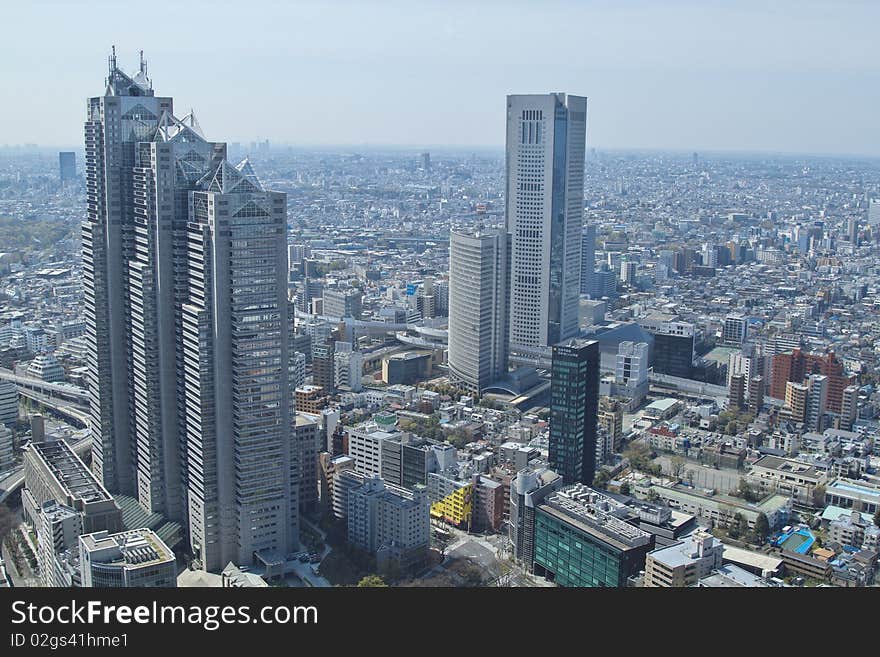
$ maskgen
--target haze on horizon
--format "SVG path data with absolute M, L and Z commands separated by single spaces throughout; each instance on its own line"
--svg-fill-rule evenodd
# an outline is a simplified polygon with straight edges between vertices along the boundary
M 173 96 L 178 116 L 194 107 L 205 134 L 212 140 L 246 142 L 261 139 L 300 146 L 371 145 L 473 147 L 503 147 L 506 94 L 560 91 L 588 96 L 588 147 L 616 149 L 734 151 L 880 155 L 880 133 L 876 118 L 880 100 L 880 59 L 876 54 L 880 4 L 869 0 L 781 0 L 768 7 L 750 0 L 732 3 L 709 0 L 604 0 L 525 2 L 515 0 L 402 2 L 377 0 L 209 2 L 155 2 L 134 7 L 104 0 L 82 4 L 54 0 L 8 6 L 0 45 L 7 102 L 0 105 L 0 144 L 80 145 L 87 97 L 103 94 L 110 45 L 115 44 L 121 69 L 135 72 L 143 48 L 157 95 Z

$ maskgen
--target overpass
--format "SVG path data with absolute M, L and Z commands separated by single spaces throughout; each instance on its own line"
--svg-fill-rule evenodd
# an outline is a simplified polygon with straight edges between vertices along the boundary
M 18 375 L 14 372 L 5 368 L 0 368 L 0 380 L 6 380 L 11 381 L 17 385 L 20 391 L 24 388 L 52 398 L 67 400 L 85 406 L 89 404 L 89 395 L 86 389 L 66 383 L 50 383 L 31 377 Z
M 88 408 L 82 405 L 61 400 L 57 400 L 33 390 L 19 388 L 20 395 L 31 400 L 42 407 L 48 409 L 66 420 L 72 425 L 78 428 L 87 428 L 89 420 Z

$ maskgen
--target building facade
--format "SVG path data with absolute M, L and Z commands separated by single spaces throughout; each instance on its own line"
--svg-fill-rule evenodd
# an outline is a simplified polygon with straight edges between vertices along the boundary
M 451 382 L 469 392 L 479 395 L 488 385 L 501 379 L 507 373 L 509 350 L 509 322 L 508 305 L 510 282 L 508 235 L 501 231 L 483 231 L 466 232 L 450 230 L 449 339 L 448 363 Z
M 562 476 L 566 484 L 581 483 L 592 484 L 596 466 L 595 461 L 599 395 L 599 342 L 594 340 L 573 340 L 552 346 L 550 438 L 549 443 L 549 460 L 551 468 Z
M 204 568 L 218 571 L 230 561 L 249 565 L 259 551 L 286 551 L 299 543 L 296 511 L 292 511 L 289 457 L 292 425 L 288 362 L 286 195 L 265 191 L 247 159 L 235 167 L 226 161 L 226 144 L 206 141 L 194 115 L 174 117 L 172 98 L 155 96 L 143 59 L 138 74 L 129 77 L 118 68 L 113 55 L 104 95 L 90 99 L 85 131 L 88 216 L 82 227 L 87 358 L 94 471 L 110 492 L 134 496 L 145 511 L 161 513 L 188 526 L 191 551 Z
M 583 224 L 584 170 L 587 101 L 585 97 L 554 93 L 543 95 L 512 95 L 507 98 L 506 175 L 506 231 L 511 237 L 510 339 L 513 344 L 531 347 L 552 345 L 575 335 L 578 330 L 578 306 L 581 272 L 581 237 Z

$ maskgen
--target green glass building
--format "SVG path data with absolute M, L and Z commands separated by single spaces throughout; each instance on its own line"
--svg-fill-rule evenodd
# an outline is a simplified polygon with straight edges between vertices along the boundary
M 537 507 L 535 522 L 535 541 L 534 572 L 551 580 L 561 587 L 625 587 L 628 578 L 644 568 L 647 553 L 654 548 L 654 536 L 603 509 L 603 502 L 597 502 L 595 492 L 581 485 L 561 489 Z

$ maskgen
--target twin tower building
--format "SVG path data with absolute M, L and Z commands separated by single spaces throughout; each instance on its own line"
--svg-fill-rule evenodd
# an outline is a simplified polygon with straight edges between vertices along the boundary
M 144 60 L 132 78 L 118 68 L 112 55 L 104 95 L 89 99 L 85 131 L 88 216 L 82 227 L 84 284 L 93 469 L 110 492 L 136 497 L 142 507 L 186 525 L 192 553 L 205 569 L 217 571 L 230 562 L 251 564 L 257 557 L 282 558 L 298 548 L 298 503 L 291 391 L 288 381 L 289 315 L 286 278 L 286 194 L 265 191 L 247 160 L 233 166 L 226 158 L 226 144 L 206 140 L 193 113 L 177 118 L 171 98 L 155 96 Z
M 502 383 L 507 373 L 511 349 L 523 355 L 541 356 L 551 346 L 578 335 L 582 240 L 587 98 L 556 93 L 544 95 L 510 95 L 507 100 L 505 228 L 501 229 L 450 232 L 449 335 L 449 372 L 456 384 L 475 394 Z

